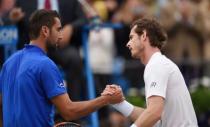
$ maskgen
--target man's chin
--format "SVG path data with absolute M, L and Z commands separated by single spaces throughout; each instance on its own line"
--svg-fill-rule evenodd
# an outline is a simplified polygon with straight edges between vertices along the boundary
M 47 48 L 48 52 L 52 52 L 57 50 L 59 47 L 58 45 L 48 45 Z
M 133 57 L 131 58 L 137 59 L 139 58 L 135 55 L 130 55 Z
M 55 45 L 55 49 L 57 50 L 61 48 L 59 44 L 57 42 Z
M 131 52 L 131 57 L 135 59 L 138 57 L 134 54 L 136 53 Z
M 139 59 L 139 55 L 135 53 L 131 53 L 131 57 L 135 59 Z

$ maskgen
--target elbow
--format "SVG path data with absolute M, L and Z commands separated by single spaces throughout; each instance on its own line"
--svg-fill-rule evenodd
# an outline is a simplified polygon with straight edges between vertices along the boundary
M 159 107 L 155 106 L 155 107 L 149 109 L 150 114 L 151 112 L 151 117 L 155 120 L 157 121 L 161 119 L 162 114 L 163 110 L 163 107 Z
M 63 119 L 66 121 L 71 121 L 72 120 L 72 116 L 67 114 L 62 114 Z
M 162 119 L 161 118 L 161 113 L 156 113 L 155 115 L 155 119 L 158 120 Z
M 161 119 L 162 112 L 158 111 L 152 113 L 153 118 L 157 121 Z
M 72 107 L 68 107 L 70 108 L 67 108 L 65 112 L 61 113 L 61 116 L 65 119 L 63 120 L 70 121 L 74 120 L 78 118 L 78 114 L 74 111 L 77 111 Z
M 66 115 L 62 115 L 62 118 L 66 121 L 71 121 L 70 117 Z
M 162 112 L 161 111 L 153 110 L 148 110 L 147 112 L 149 115 L 150 119 L 154 119 L 152 120 L 157 121 L 161 119 Z
M 76 114 L 75 116 L 73 112 L 68 112 L 70 113 L 63 114 L 62 116 L 65 121 L 69 121 L 76 120 L 77 119 Z
M 67 115 L 63 116 L 62 116 L 65 121 L 71 121 L 75 119 L 71 116 Z

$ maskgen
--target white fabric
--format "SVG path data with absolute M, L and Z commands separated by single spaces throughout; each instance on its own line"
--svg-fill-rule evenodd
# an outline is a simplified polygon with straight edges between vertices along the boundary
M 159 96 L 164 98 L 165 100 L 164 110 L 162 114 L 161 119 L 156 125 L 155 127 L 197 127 L 197 121 L 194 109 L 192 103 L 191 98 L 183 77 L 178 67 L 170 60 L 159 52 L 153 54 L 145 68 L 144 75 L 145 87 L 146 101 L 148 101 L 148 98 L 152 96 Z
M 50 0 L 51 4 L 51 9 L 53 10 L 57 10 L 55 11 L 59 12 L 59 9 L 58 0 Z M 38 9 L 44 9 L 45 0 L 38 0 Z
M 132 112 L 134 108 L 134 106 L 128 102 L 124 100 L 123 102 L 116 104 L 112 105 L 115 109 L 122 113 L 124 116 L 128 117 Z
M 134 124 L 133 124 L 129 127 L 138 127 Z
M 114 34 L 113 29 L 109 28 L 102 28 L 99 30 L 91 30 L 89 34 L 89 53 L 90 65 L 92 69 L 95 74 L 111 74 L 113 70 L 113 64 L 115 53 L 114 38 Z

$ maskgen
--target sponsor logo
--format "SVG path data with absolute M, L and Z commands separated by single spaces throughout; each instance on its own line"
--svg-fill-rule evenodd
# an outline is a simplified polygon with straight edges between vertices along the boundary
M 63 88 L 64 87 L 65 87 L 64 83 L 60 83 L 59 86 Z
M 156 82 L 152 82 L 150 86 L 151 87 L 156 87 L 157 83 Z

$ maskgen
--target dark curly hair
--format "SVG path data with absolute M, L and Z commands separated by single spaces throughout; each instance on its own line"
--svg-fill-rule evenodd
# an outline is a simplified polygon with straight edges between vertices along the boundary
M 156 47 L 160 48 L 161 50 L 164 45 L 167 39 L 167 35 L 166 33 L 161 26 L 157 21 L 153 19 L 143 18 L 144 19 L 139 19 L 135 21 L 134 22 L 131 26 L 131 30 L 134 26 L 138 26 L 135 29 L 135 31 L 139 36 L 142 35 L 144 30 L 146 31 L 146 35 L 148 36 L 151 46 Z

